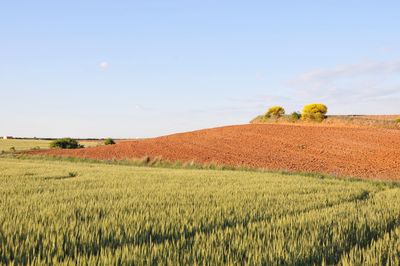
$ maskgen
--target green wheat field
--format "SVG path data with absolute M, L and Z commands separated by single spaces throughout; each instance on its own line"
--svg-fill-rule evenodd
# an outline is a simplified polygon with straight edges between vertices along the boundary
M 265 265 L 400 265 L 400 187 L 396 184 L 338 179 L 300 175 L 244 171 L 154 168 L 100 163 L 76 162 L 36 159 L 19 159 L 2 157 L 0 161 L 0 263 L 6 265 L 179 265 L 191 264 L 212 265 L 230 264 Z

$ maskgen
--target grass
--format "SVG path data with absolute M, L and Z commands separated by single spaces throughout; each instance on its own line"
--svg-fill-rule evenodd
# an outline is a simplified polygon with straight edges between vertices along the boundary
M 141 265 L 172 264 L 224 264 L 305 265 L 320 264 L 365 265 L 399 265 L 400 188 L 389 184 L 328 178 L 292 174 L 268 173 L 259 171 L 178 169 L 162 168 L 78 161 L 4 158 L 0 160 L 0 264 L 24 264 L 39 265 L 60 264 L 95 265 L 136 264 Z
M 14 152 L 30 150 L 35 149 L 48 149 L 51 141 L 47 140 L 24 139 L 11 139 L 3 140 L 5 139 L 0 139 L 0 153 Z M 95 146 L 102 145 L 102 141 L 79 141 L 79 143 L 84 145 L 86 147 L 91 147 Z
M 260 171 L 264 172 L 266 171 L 271 172 L 268 170 L 258 168 L 254 168 L 247 166 L 233 166 L 223 165 L 212 163 L 204 164 L 192 162 L 170 161 L 163 159 L 160 157 L 154 157 L 144 156 L 143 158 L 135 159 L 127 159 L 121 160 L 117 159 L 103 160 L 87 158 L 69 157 L 58 156 L 48 155 L 37 155 L 15 154 L 5 154 L 0 156 L 0 158 L 17 158 L 23 160 L 37 159 L 49 161 L 81 162 L 84 163 L 110 164 L 115 165 L 125 165 L 141 167 L 169 168 L 174 169 L 189 169 L 222 170 L 226 170 L 255 171 Z

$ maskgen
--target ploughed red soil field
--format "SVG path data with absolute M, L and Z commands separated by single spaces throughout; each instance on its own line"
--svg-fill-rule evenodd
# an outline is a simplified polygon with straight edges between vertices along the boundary
M 274 170 L 279 170 L 322 173 L 339 176 L 346 176 L 400 180 L 400 130 L 322 126 L 315 127 L 311 126 L 272 124 L 250 124 L 244 125 L 222 127 L 141 140 L 120 142 L 116 145 L 95 147 L 75 150 L 52 150 L 34 151 L 34 153 L 62 156 L 100 159 L 104 160 L 113 159 L 128 159 L 160 156 L 164 159 L 172 161 L 193 161 L 197 163 L 214 163 L 233 166 L 241 165 Z

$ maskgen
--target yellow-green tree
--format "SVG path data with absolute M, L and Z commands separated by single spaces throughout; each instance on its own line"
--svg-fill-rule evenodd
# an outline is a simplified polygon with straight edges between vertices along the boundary
M 303 121 L 304 120 L 315 121 L 319 121 L 319 122 L 325 119 L 328 109 L 326 105 L 319 103 L 312 103 L 314 104 L 309 104 L 304 106 L 301 116 Z
M 273 106 L 269 108 L 265 115 L 266 117 L 271 118 L 271 117 L 278 118 L 285 114 L 285 109 L 283 107 L 279 106 Z

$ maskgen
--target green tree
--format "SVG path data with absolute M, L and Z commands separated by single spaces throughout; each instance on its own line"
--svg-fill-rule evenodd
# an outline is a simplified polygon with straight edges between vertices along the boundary
M 84 146 L 79 144 L 75 139 L 69 138 L 60 138 L 62 139 L 58 139 L 51 142 L 50 145 L 51 148 L 72 149 L 83 148 Z
M 107 145 L 114 145 L 115 143 L 115 142 L 112 138 L 108 138 L 104 140 L 104 144 Z
M 300 112 L 292 112 L 290 116 L 290 119 L 294 121 L 296 121 L 300 119 L 301 117 L 301 116 Z
M 271 107 L 270 107 L 265 115 L 266 117 L 271 118 L 278 118 L 284 115 L 285 113 L 285 109 L 283 107 L 279 106 L 273 106 Z

